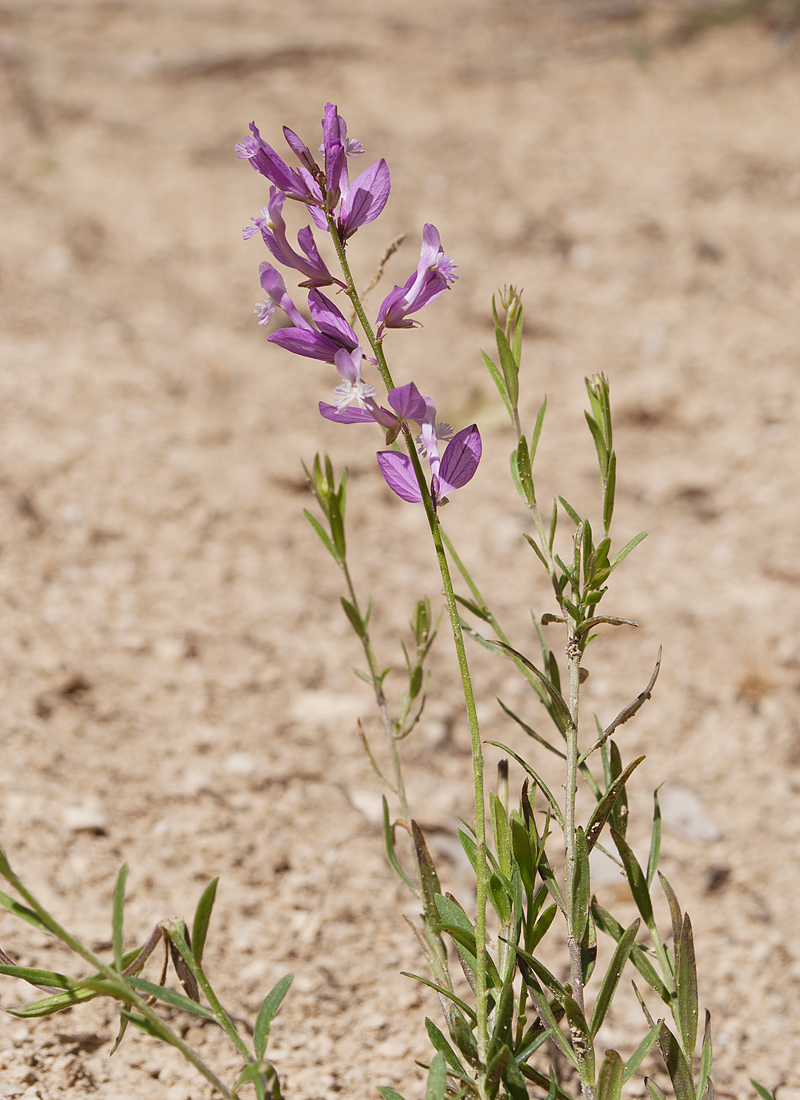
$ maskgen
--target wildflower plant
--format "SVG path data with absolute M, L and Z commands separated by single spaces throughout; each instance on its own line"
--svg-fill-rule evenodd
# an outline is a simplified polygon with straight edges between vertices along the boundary
M 474 873 L 474 896 L 461 901 L 444 889 L 422 830 L 412 815 L 403 775 L 401 745 L 418 724 L 430 690 L 426 662 L 442 621 L 426 596 L 411 609 L 411 642 L 403 647 L 406 683 L 398 693 L 390 691 L 389 669 L 376 652 L 371 631 L 373 599 L 364 600 L 350 571 L 345 523 L 348 480 L 324 454 L 304 468 L 318 511 L 304 514 L 342 574 L 341 606 L 363 650 L 365 668 L 357 674 L 370 685 L 386 738 L 391 774 L 382 773 L 362 730 L 362 743 L 383 785 L 383 834 L 388 862 L 421 909 L 415 934 L 429 973 L 410 976 L 437 993 L 442 1018 L 424 1021 L 434 1051 L 428 1059 L 427 1099 L 526 1100 L 531 1091 L 549 1100 L 620 1100 L 625 1083 L 661 1058 L 676 1100 L 713 1100 L 711 1031 L 708 1013 L 700 1020 L 692 924 L 659 866 L 661 821 L 655 792 L 648 859 L 642 864 L 628 841 L 628 785 L 643 756 L 624 762 L 616 735 L 650 697 L 661 665 L 658 653 L 649 682 L 611 718 L 597 719 L 588 733 L 578 719 L 589 646 L 609 627 L 637 624 L 605 610 L 611 579 L 645 533 L 620 546 L 612 527 L 617 473 L 608 379 L 598 373 L 586 379 L 586 421 L 597 454 L 599 481 L 595 515 L 581 515 L 563 495 L 542 511 L 533 470 L 548 403 L 544 398 L 530 434 L 523 428 L 520 405 L 523 322 L 522 294 L 512 286 L 493 299 L 496 357 L 481 353 L 513 426 L 511 476 L 530 524 L 525 540 L 550 583 L 552 605 L 534 616 L 535 656 L 506 632 L 443 526 L 442 509 L 462 489 L 457 507 L 470 507 L 468 487 L 481 461 L 482 441 L 476 424 L 455 428 L 439 421 L 434 399 L 421 393 L 413 379 L 394 380 L 383 345 L 389 330 L 419 327 L 419 312 L 453 287 L 458 275 L 434 225 L 425 224 L 417 267 L 369 315 L 348 263 L 347 242 L 382 213 L 390 193 L 390 171 L 382 158 L 351 180 L 349 162 L 364 154 L 333 104 L 326 105 L 318 151 L 284 127 L 294 167 L 265 142 L 255 124 L 236 152 L 270 183 L 267 204 L 244 232 L 246 240 L 260 235 L 271 256 L 306 294 L 308 316 L 297 306 L 278 267 L 263 260 L 258 272 L 265 297 L 255 306 L 258 323 L 266 326 L 279 311 L 287 321 L 268 336 L 269 343 L 331 367 L 333 400 L 319 403 L 320 416 L 344 426 L 367 425 L 376 442 L 376 467 L 390 490 L 410 505 L 423 507 L 440 576 L 470 732 L 474 803 L 472 820 L 457 834 Z M 113 959 L 104 962 L 61 926 L 34 897 L 0 851 L 0 871 L 19 896 L 0 895 L 0 905 L 35 927 L 57 936 L 94 971 L 83 979 L 17 965 L 2 953 L 0 973 L 24 979 L 48 994 L 16 1015 L 39 1017 L 102 995 L 120 1003 L 120 1044 L 129 1023 L 177 1047 L 220 1094 L 233 1100 L 247 1087 L 260 1099 L 281 1096 L 277 1073 L 265 1055 L 270 1026 L 292 978 L 284 978 L 266 995 L 248 1042 L 213 990 L 202 963 L 217 881 L 200 898 L 191 932 L 181 920 L 159 924 L 145 944 L 124 952 L 123 917 L 126 867 L 119 874 L 113 902 Z M 507 758 L 500 763 L 496 790 L 486 793 L 482 742 L 466 644 L 470 643 L 513 665 L 551 729 L 545 734 L 502 703 L 505 716 L 531 740 L 527 756 L 493 740 L 526 773 L 522 786 L 512 799 Z M 243 1059 L 243 1069 L 233 1084 L 226 1086 L 157 1009 L 188 1012 L 219 1024 Z M 618 864 L 639 915 L 627 928 L 600 904 L 592 890 L 590 855 L 596 848 Z M 603 1048 L 601 1030 L 625 974 L 630 977 L 643 1015 L 642 1035 L 630 1039 L 624 1052 Z M 564 796 L 558 799 L 541 775 L 540 754 L 554 754 L 562 763 Z M 290 244 L 283 210 L 292 199 L 310 218 Z M 141 970 L 161 942 L 165 959 L 158 982 L 142 978 Z M 562 978 L 543 962 L 544 943 L 563 954 Z M 576 803 L 579 786 L 588 793 L 592 811 L 579 822 Z M 598 937 L 609 940 L 610 960 L 598 969 Z M 548 625 L 560 629 L 562 657 L 549 640 Z M 665 939 L 655 917 L 659 904 L 670 921 Z M 644 1076 L 652 1100 L 665 1096 L 655 1079 Z M 165 985 L 171 961 L 183 992 Z M 329 261 L 324 259 L 314 232 L 328 237 Z M 382 1087 L 383 1100 L 403 1100 L 399 1092 Z M 349 302 L 350 321 L 334 299 Z

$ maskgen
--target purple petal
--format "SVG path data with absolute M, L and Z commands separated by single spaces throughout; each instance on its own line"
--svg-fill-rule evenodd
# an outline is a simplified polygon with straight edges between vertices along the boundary
M 314 321 L 319 329 L 339 344 L 352 350 L 358 346 L 358 338 L 352 328 L 338 309 L 329 299 L 316 289 L 312 289 L 309 293 L 308 298 L 309 307 Z
M 336 353 L 340 346 L 329 337 L 311 328 L 284 328 L 274 332 L 268 337 L 268 341 L 274 343 L 288 351 L 309 358 L 332 364 Z
M 425 398 L 421 396 L 415 384 L 411 382 L 403 386 L 393 389 L 388 395 L 388 400 L 400 420 L 413 420 L 419 423 L 426 413 L 426 403 Z
M 345 424 L 362 423 L 374 423 L 374 417 L 365 409 L 350 406 L 342 410 L 338 410 L 335 405 L 319 402 L 319 411 L 323 417 L 332 421 Z
M 294 131 L 285 126 L 283 128 L 284 136 L 290 147 L 304 166 L 313 173 L 318 167 L 310 150 Z
M 478 467 L 482 452 L 482 445 L 478 427 L 474 424 L 457 433 L 446 447 L 438 472 L 440 487 L 439 497 L 466 485 L 473 477 Z
M 367 169 L 356 178 L 342 202 L 338 218 L 339 225 L 345 237 L 352 235 L 359 227 L 376 219 L 384 208 L 389 195 L 391 183 L 389 170 L 385 160 L 381 159 Z
M 379 466 L 388 486 L 402 499 L 411 503 L 421 503 L 423 499 L 411 460 L 408 456 L 394 451 L 377 452 L 377 458 Z

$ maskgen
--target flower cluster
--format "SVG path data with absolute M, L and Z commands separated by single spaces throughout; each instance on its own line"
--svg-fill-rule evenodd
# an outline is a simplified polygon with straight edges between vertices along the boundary
M 284 126 L 284 138 L 300 164 L 291 168 L 262 138 L 254 122 L 250 124 L 251 135 L 236 146 L 236 153 L 270 182 L 269 202 L 242 232 L 246 240 L 259 233 L 274 260 L 303 277 L 298 285 L 307 290 L 310 321 L 296 307 L 277 268 L 265 261 L 259 266 L 260 282 L 266 297 L 255 306 L 259 324 L 266 325 L 280 308 L 291 324 L 273 332 L 267 339 L 290 352 L 335 366 L 342 381 L 334 390 L 335 404 L 319 403 L 322 416 L 340 423 L 376 423 L 385 430 L 387 447 L 401 434 L 410 435 L 409 421 L 419 425 L 418 450 L 429 462 L 431 475 L 429 491 L 435 509 L 448 494 L 470 481 L 481 458 L 481 439 L 475 424 L 455 434 L 448 425 L 437 424 L 434 402 L 420 394 L 413 382 L 388 391 L 389 409 L 377 404 L 375 388 L 361 378 L 363 362 L 377 365 L 378 359 L 364 354 L 355 331 L 337 306 L 319 288 L 334 287 L 357 299 L 342 258 L 346 282 L 332 274 L 319 252 L 311 225 L 304 226 L 297 235 L 298 251 L 289 243 L 282 209 L 288 198 L 304 204 L 316 228 L 333 235 L 340 258 L 350 236 L 382 214 L 390 192 L 390 174 L 384 159 L 375 162 L 350 183 L 348 160 L 365 152 L 361 142 L 348 137 L 346 124 L 333 103 L 325 107 L 319 160 L 293 131 Z M 418 266 L 402 286 L 395 286 L 378 307 L 376 333 L 366 332 L 373 353 L 383 361 L 382 341 L 386 330 L 417 327 L 420 323 L 412 316 L 452 286 L 457 277 L 454 263 L 444 251 L 436 226 L 425 224 Z M 422 502 L 423 496 L 412 457 L 394 449 L 378 452 L 378 464 L 389 487 L 406 502 Z M 440 457 L 440 444 L 447 445 Z

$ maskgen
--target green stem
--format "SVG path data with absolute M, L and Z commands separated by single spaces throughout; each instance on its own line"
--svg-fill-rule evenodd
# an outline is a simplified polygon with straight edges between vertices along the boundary
M 137 1009 L 162 1036 L 163 1040 L 176 1047 L 190 1064 L 227 1100 L 235 1100 L 234 1095 L 192 1049 L 186 1044 L 117 971 L 107 965 L 84 946 L 54 919 L 24 885 L 11 868 L 4 853 L 0 853 L 0 872 L 12 884 L 49 929 L 76 954 L 96 969 L 116 991 L 119 1000 L 124 1004 L 134 1005 Z
M 340 238 L 332 214 L 326 213 L 330 234 L 347 286 L 347 292 L 366 337 L 376 356 L 378 370 L 388 391 L 394 388 L 394 383 L 386 361 L 382 346 L 382 341 L 377 339 L 359 297 L 346 255 L 346 247 Z
M 377 660 L 366 624 L 361 638 L 362 646 L 368 665 L 378 708 L 381 715 L 391 759 L 395 789 L 400 805 L 402 817 L 406 824 L 410 826 L 410 812 L 397 744 L 396 728 L 389 714 L 386 698 L 381 684 L 380 673 Z M 362 623 L 365 619 L 361 613 L 353 582 L 345 559 L 341 559 L 339 563 L 343 573 L 351 602 L 355 608 Z
M 480 1100 L 486 1100 L 488 1089 L 485 1075 L 488 1047 L 488 1010 L 486 956 L 486 921 L 488 872 L 486 854 L 486 829 L 482 750 L 474 695 L 457 604 L 439 522 L 411 432 L 404 428 L 403 435 L 421 493 L 444 589 L 445 600 L 453 636 L 471 735 L 475 800 L 476 846 L 476 981 L 477 1045 L 479 1064 L 477 1084 Z M 395 388 L 383 351 L 382 342 L 376 337 L 362 305 L 348 264 L 344 244 L 340 239 L 332 214 L 326 216 L 334 245 L 347 285 L 347 292 L 377 361 L 378 370 L 388 390 Z

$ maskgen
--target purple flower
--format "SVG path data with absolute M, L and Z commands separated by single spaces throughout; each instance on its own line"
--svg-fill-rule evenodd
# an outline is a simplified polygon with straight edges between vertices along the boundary
M 293 353 L 324 362 L 334 363 L 337 352 L 342 348 L 352 353 L 358 346 L 358 337 L 336 306 L 315 288 L 309 291 L 308 302 L 314 324 L 309 323 L 301 314 L 290 298 L 280 273 L 269 263 L 263 262 L 259 269 L 261 286 L 269 296 L 255 307 L 261 325 L 268 323 L 276 308 L 281 308 L 293 323 L 293 327 L 280 329 L 269 335 L 268 340 Z
M 407 316 L 422 308 L 450 287 L 458 277 L 454 272 L 456 266 L 442 248 L 439 233 L 435 226 L 427 222 L 423 230 L 423 242 L 417 269 L 402 287 L 396 286 L 381 304 L 377 320 L 379 338 L 385 328 L 407 328 L 416 326 L 420 323 Z
M 432 474 L 430 490 L 434 508 L 445 502 L 448 495 L 469 482 L 475 474 L 481 458 L 482 446 L 478 428 L 474 423 L 455 434 L 448 444 L 440 461 L 436 448 L 435 458 L 428 452 Z M 394 451 L 384 451 L 377 454 L 378 464 L 389 487 L 401 498 L 411 503 L 420 503 L 423 499 L 410 456 Z
M 237 144 L 235 148 L 239 159 L 248 159 L 255 170 L 259 172 L 289 197 L 315 206 L 321 203 L 321 194 L 318 187 L 314 188 L 314 182 L 308 171 L 291 169 L 261 137 L 255 122 L 251 122 L 250 127 L 252 136 Z
M 243 230 L 243 239 L 248 239 L 260 231 L 262 238 L 275 259 L 287 267 L 295 269 L 307 277 L 299 285 L 304 287 L 329 285 L 335 283 L 344 288 L 345 284 L 333 276 L 320 256 L 310 226 L 305 226 L 298 234 L 298 242 L 305 256 L 300 255 L 291 248 L 286 237 L 286 227 L 282 215 L 282 209 L 286 198 L 286 194 L 271 185 L 269 202 L 257 218 L 251 218 L 252 225 Z
M 364 152 L 362 143 L 347 137 L 347 128 L 335 105 L 327 103 L 323 120 L 323 140 L 320 150 L 324 155 L 324 167 L 319 166 L 307 145 L 291 130 L 284 126 L 284 135 L 289 146 L 300 161 L 300 168 L 291 169 L 261 137 L 254 122 L 249 126 L 253 135 L 236 145 L 236 153 L 242 159 L 248 159 L 255 168 L 288 197 L 304 202 L 319 228 L 327 231 L 329 227 L 324 211 L 333 214 L 341 240 L 347 240 L 361 226 L 377 218 L 385 206 L 390 190 L 390 176 L 386 161 L 382 159 L 360 174 L 351 186 L 346 159 Z
M 414 417 L 421 425 L 420 453 L 429 460 L 431 472 L 430 492 L 435 510 L 448 494 L 468 483 L 474 476 L 481 458 L 482 446 L 479 431 L 474 424 L 455 434 L 450 426 L 436 422 L 436 410 L 430 398 L 423 398 L 425 409 L 421 416 Z M 408 502 L 417 503 L 422 502 L 422 496 L 410 456 L 394 451 L 378 452 L 378 462 L 386 482 L 395 493 Z M 442 458 L 439 452 L 439 441 L 452 436 Z
M 393 389 L 388 393 L 388 400 L 394 411 L 378 405 L 374 398 L 374 388 L 368 387 L 372 392 L 364 397 L 357 408 L 350 407 L 352 403 L 342 404 L 338 398 L 335 405 L 319 402 L 319 409 L 322 416 L 335 422 L 347 424 L 376 422 L 387 431 L 387 444 L 392 442 L 408 419 L 420 423 L 426 414 L 427 406 L 426 399 L 420 395 L 416 385 L 412 382 Z M 344 366 L 344 360 L 337 355 L 336 364 L 340 374 L 344 378 L 340 365 Z M 344 386 L 339 386 L 333 392 L 344 397 L 345 391 Z

